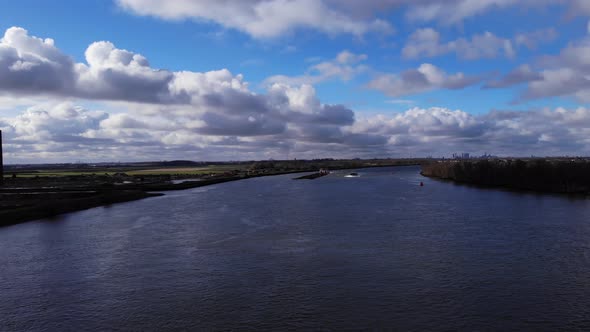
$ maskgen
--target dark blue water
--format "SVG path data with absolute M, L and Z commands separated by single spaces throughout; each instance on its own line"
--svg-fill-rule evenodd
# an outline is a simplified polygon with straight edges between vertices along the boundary
M 402 330 L 525 330 L 590 329 L 590 201 L 557 196 L 515 193 L 456 185 L 422 178 L 417 167 L 360 170 L 360 178 L 343 178 L 344 172 L 311 181 L 292 181 L 292 175 L 252 179 L 168 194 L 164 196 L 75 213 L 58 220 L 27 223 L 0 229 L 0 331 L 46 330 L 55 331 L 106 330 L 183 330 L 272 329 L 276 330 L 386 328 Z

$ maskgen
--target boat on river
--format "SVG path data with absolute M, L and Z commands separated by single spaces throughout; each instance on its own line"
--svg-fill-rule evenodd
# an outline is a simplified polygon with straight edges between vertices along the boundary
M 347 175 L 344 176 L 350 178 L 355 177 L 359 177 L 361 176 L 357 173 L 355 172 L 351 172 L 353 173 L 350 173 Z

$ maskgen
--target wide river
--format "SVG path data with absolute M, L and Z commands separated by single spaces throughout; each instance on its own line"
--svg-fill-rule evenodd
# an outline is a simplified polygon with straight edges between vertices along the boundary
M 292 175 L 258 178 L 169 193 L 164 196 L 73 213 L 60 218 L 0 228 L 0 331 L 48 330 L 52 331 L 111 330 L 265 330 L 392 328 L 399 330 L 557 330 L 590 329 L 590 200 L 560 196 L 518 193 L 456 185 L 420 177 L 418 167 L 359 169 L 360 178 L 346 178 L 343 171 L 315 180 L 294 181 Z

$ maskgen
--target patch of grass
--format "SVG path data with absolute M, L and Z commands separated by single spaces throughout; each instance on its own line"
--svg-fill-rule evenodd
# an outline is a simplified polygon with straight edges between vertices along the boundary
M 214 173 L 223 173 L 235 170 L 243 170 L 247 169 L 250 165 L 209 165 L 205 167 L 181 167 L 161 168 L 147 169 L 135 170 L 127 172 L 127 174 L 132 175 L 158 175 L 179 174 L 200 175 Z
M 24 173 L 16 173 L 17 177 L 22 178 L 44 177 L 57 177 L 72 176 L 89 175 L 93 174 L 100 175 L 104 175 L 105 173 L 83 172 L 40 172 L 28 173 L 22 172 Z M 9 178 L 12 177 L 12 173 L 9 173 L 4 175 L 5 178 Z M 109 175 L 113 174 L 114 173 L 109 173 Z
M 138 170 L 134 171 L 126 172 L 126 174 L 131 175 L 161 175 L 182 174 L 186 174 L 197 175 L 222 172 L 220 171 L 211 171 L 213 170 L 194 168 L 196 169 L 158 169 Z
M 175 174 L 196 175 L 200 175 L 214 173 L 223 173 L 235 170 L 246 170 L 251 165 L 217 165 L 214 164 L 203 167 L 178 167 L 138 168 L 113 168 L 91 169 L 43 170 L 45 169 L 29 170 L 22 172 L 5 172 L 4 177 L 7 178 L 12 177 L 13 173 L 17 174 L 17 177 L 30 178 L 38 176 L 41 177 L 54 177 L 73 176 L 90 175 L 94 174 L 99 175 L 112 175 L 116 173 L 125 173 L 129 175 L 171 175 Z

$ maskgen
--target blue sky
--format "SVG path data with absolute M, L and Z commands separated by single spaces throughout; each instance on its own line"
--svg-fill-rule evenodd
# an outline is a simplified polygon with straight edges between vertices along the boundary
M 288 156 L 311 157 L 401 157 L 417 155 L 448 155 L 454 152 L 491 153 L 503 155 L 588 155 L 590 148 L 586 143 L 586 122 L 590 127 L 590 83 L 589 3 L 583 0 L 480 0 L 370 0 L 366 1 L 306 0 L 189 0 L 165 1 L 141 0 L 37 1 L 27 0 L 0 4 L 0 35 L 5 31 L 0 55 L 0 98 L 0 127 L 7 138 L 7 160 L 14 162 L 79 160 L 80 153 L 89 161 L 174 159 L 261 159 Z M 86 52 L 92 48 L 95 52 L 89 58 Z

